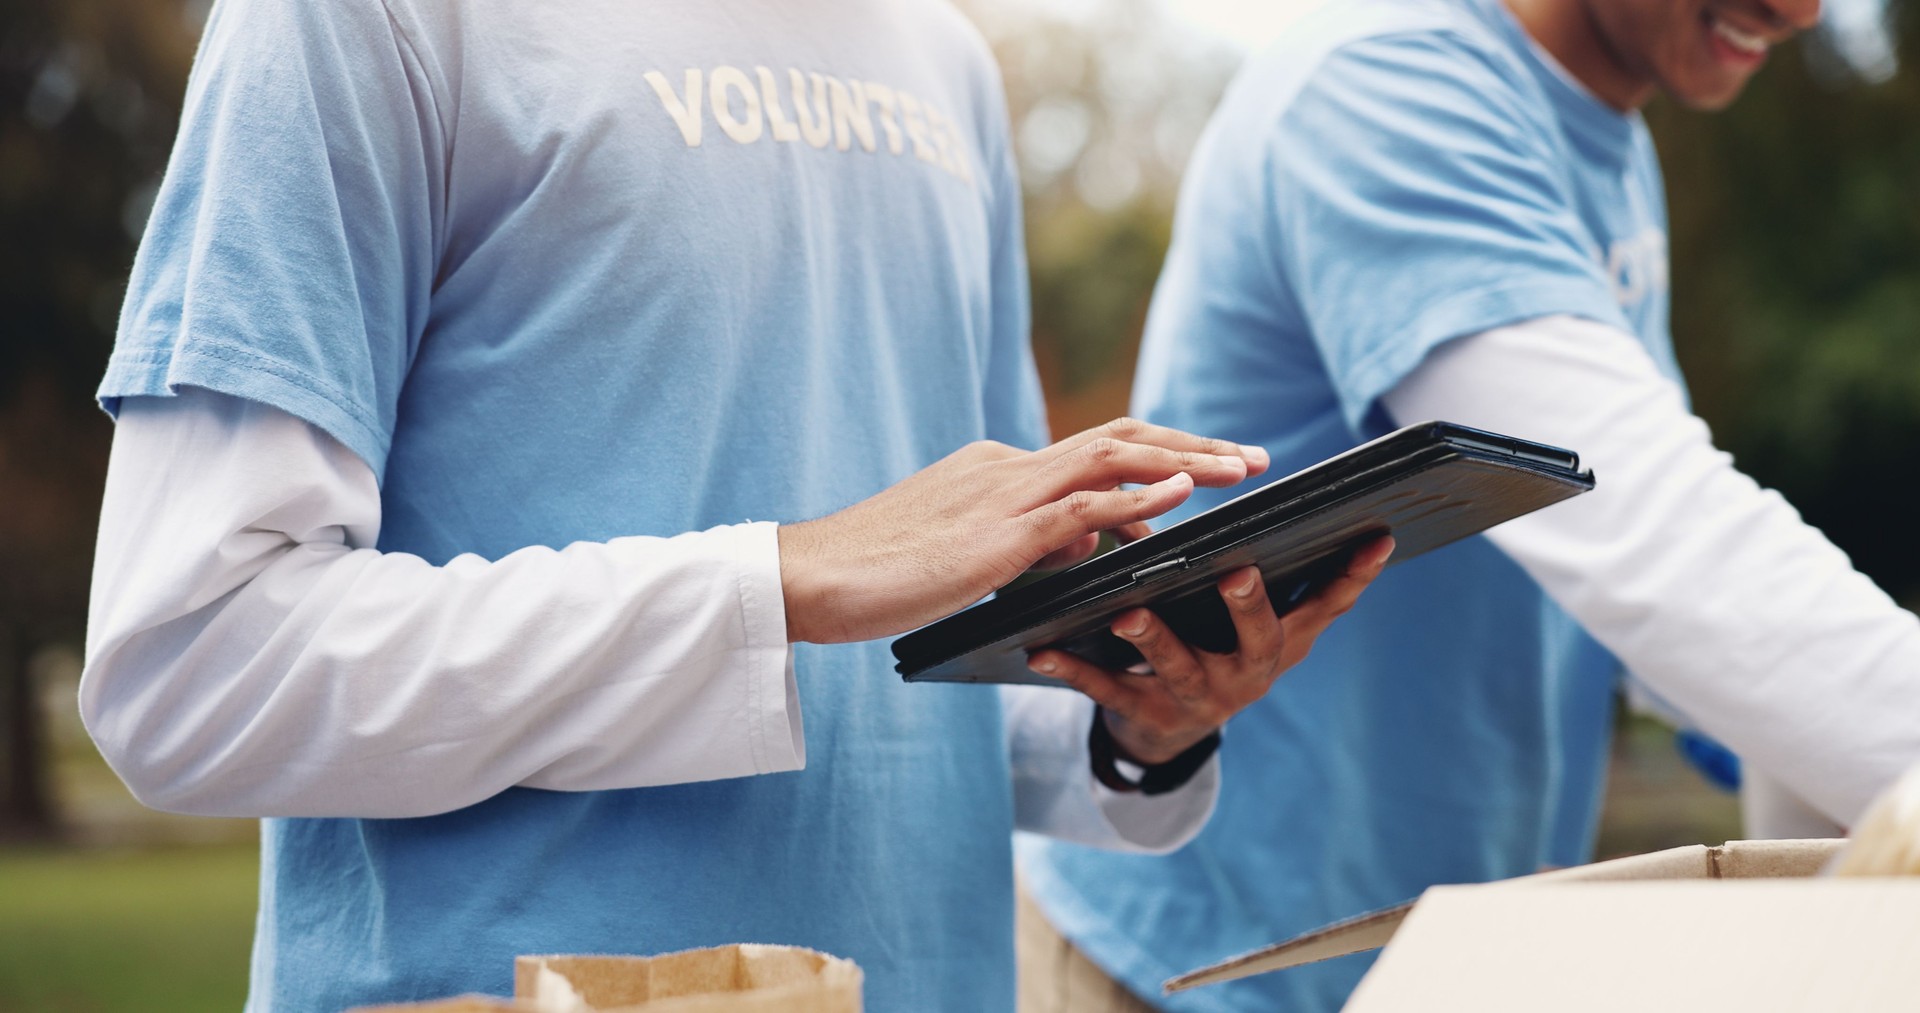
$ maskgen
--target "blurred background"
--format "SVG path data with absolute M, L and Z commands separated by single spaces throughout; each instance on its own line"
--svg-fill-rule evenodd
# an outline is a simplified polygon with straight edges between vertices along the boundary
M 127 272 L 171 143 L 187 70 L 208 4 L 202 0 L 0 0 L 0 1010 L 237 1009 L 243 996 L 256 867 L 253 823 L 168 817 L 139 808 L 94 754 L 75 713 L 92 543 L 111 427 L 90 400 L 108 352 Z M 1731 112 L 1703 117 L 1657 103 L 1647 113 L 1662 150 L 1670 191 L 1675 337 L 1699 410 L 1743 467 L 1783 493 L 1903 603 L 1920 603 L 1920 526 L 1912 523 L 1920 413 L 1920 5 L 1900 0 L 1830 0 L 1823 30 L 1781 51 Z M 1178 177 L 1214 102 L 1242 59 L 1307 5 L 1300 0 L 966 0 L 963 4 L 992 42 L 1006 77 L 1026 193 L 1037 347 L 1057 433 L 1073 432 L 1124 411 L 1141 322 L 1167 242 Z M 1736 807 L 1678 761 L 1667 733 L 1638 719 L 1623 719 L 1600 852 L 1615 854 L 1738 836 Z

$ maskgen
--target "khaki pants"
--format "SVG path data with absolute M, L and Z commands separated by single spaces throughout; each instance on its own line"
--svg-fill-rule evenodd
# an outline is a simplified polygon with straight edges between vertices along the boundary
M 1154 1009 L 1114 981 L 1055 930 L 1022 887 L 1016 891 L 1016 939 L 1018 970 L 1018 1013 L 1154 1013 Z

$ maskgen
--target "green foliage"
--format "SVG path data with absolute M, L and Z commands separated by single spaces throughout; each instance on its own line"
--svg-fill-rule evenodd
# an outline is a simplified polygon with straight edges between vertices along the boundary
M 127 1010 L 158 1013 L 240 1009 L 244 997 L 256 892 L 257 858 L 250 846 L 152 852 L 0 853 L 0 1009 L 22 1013 L 85 1013 Z
M 182 0 L 0 0 L 0 221 L 7 237 L 0 253 L 0 400 L 29 372 L 51 370 L 65 386 L 89 390 L 104 361 L 138 230 L 172 138 L 186 69 L 198 30 Z
M 107 448 L 107 424 L 89 400 L 105 361 L 137 233 L 170 144 L 197 27 L 186 0 L 0 0 L 0 269 L 0 528 L 0 837 L 43 837 L 50 833 L 32 699 L 25 662 L 45 643 L 78 640 L 84 621 L 87 577 Z
M 1848 80 L 1815 40 L 1782 50 L 1732 109 L 1707 116 L 1662 105 L 1649 112 L 1669 179 L 1674 273 L 1674 334 L 1699 410 L 1744 469 L 1781 491 L 1883 585 L 1909 602 L 1920 595 L 1920 538 L 1910 521 L 1910 503 L 1920 487 L 1910 473 L 1920 445 L 1920 190 L 1920 72 L 1920 17 L 1900 20 L 1899 47 L 1907 69 L 1878 85 Z
M 1032 222 L 1029 247 L 1036 351 L 1061 393 L 1072 393 L 1112 372 L 1118 363 L 1130 361 L 1142 328 L 1148 301 L 1170 239 L 1171 214 L 1161 203 L 1140 199 L 1114 211 L 1097 212 L 1080 203 L 1064 204 Z
M 1162 6 L 1148 0 L 1106 0 L 1095 17 L 1064 21 L 1026 5 L 972 2 L 966 4 L 988 35 L 1003 72 L 1025 193 L 1035 352 L 1053 395 L 1074 397 L 1118 371 L 1130 370 L 1147 304 L 1170 238 L 1173 199 L 1181 169 L 1234 65 L 1235 55 L 1173 29 Z

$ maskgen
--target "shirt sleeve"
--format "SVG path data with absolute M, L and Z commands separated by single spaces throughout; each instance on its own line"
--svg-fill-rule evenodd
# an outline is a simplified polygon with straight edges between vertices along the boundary
M 1443 347 L 1384 399 L 1390 415 L 1407 423 L 1436 417 L 1575 449 L 1595 472 L 1595 491 L 1495 528 L 1487 535 L 1648 686 L 1717 739 L 1835 821 L 1850 824 L 1877 794 L 1920 759 L 1920 619 L 1901 608 L 1780 497 L 1737 470 L 1639 343 L 1626 332 L 1572 317 L 1554 317 L 1475 335 Z
M 1521 93 L 1491 53 L 1455 33 L 1423 32 L 1376 37 L 1351 44 L 1329 55 L 1271 130 L 1266 157 L 1271 184 L 1270 245 L 1278 262 L 1274 269 L 1324 358 L 1347 422 L 1358 431 L 1377 400 L 1439 344 L 1454 338 L 1547 314 L 1565 312 L 1628 329 L 1591 239 L 1581 226 L 1559 143 L 1560 129 Z
M 516 552 L 493 562 L 465 554 L 437 567 L 409 554 L 373 550 L 382 518 L 373 476 L 365 461 L 311 425 L 256 403 L 187 387 L 175 399 L 129 398 L 114 438 L 96 559 L 80 711 L 103 755 L 145 804 L 198 815 L 407 817 L 457 810 L 517 784 L 560 791 L 629 788 L 793 770 L 804 766 L 805 753 L 773 524 L 744 524 L 668 538 L 635 537 Z
M 112 357 L 98 394 L 110 413 L 129 395 L 165 396 L 190 385 L 268 404 L 320 428 L 383 474 L 401 385 L 425 327 L 443 229 L 446 135 L 428 73 L 379 0 L 224 0 L 214 6 L 188 86 L 180 131 L 133 269 Z
M 1739 794 L 1743 833 L 1748 840 L 1774 840 L 1827 839 L 1847 836 L 1847 828 L 1821 812 L 1787 789 L 1777 778 L 1746 763 L 1742 768 Z
M 1091 698 L 1063 688 L 1042 686 L 1001 686 L 1000 690 L 1012 755 L 1016 828 L 1066 841 L 1113 850 L 1161 854 L 1176 850 L 1201 832 L 1213 812 L 1221 786 L 1218 753 L 1178 789 L 1156 796 L 1116 792 L 1100 783 L 1093 774 L 1087 741 L 1096 709 Z

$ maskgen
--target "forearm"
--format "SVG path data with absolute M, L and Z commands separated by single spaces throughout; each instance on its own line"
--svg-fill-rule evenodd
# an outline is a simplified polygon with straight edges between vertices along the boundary
M 638 538 L 521 550 L 494 562 L 466 555 L 436 567 L 413 555 L 368 549 L 378 526 L 378 493 L 360 460 L 289 415 L 208 394 L 189 394 L 181 404 L 130 404 L 116 442 L 103 521 L 81 710 L 100 748 L 142 799 L 162 808 L 212 815 L 411 816 L 462 808 L 516 784 L 564 790 L 635 787 L 793 769 L 804 762 L 779 590 L 777 546 L 771 524 L 727 528 L 670 539 Z
M 1835 819 L 1848 821 L 1920 755 L 1920 621 L 1894 603 L 1777 495 L 1737 471 L 1632 338 L 1609 327 L 1571 318 L 1554 318 L 1465 338 L 1444 347 L 1384 399 L 1389 413 L 1402 421 L 1441 418 L 1574 448 L 1597 473 L 1595 492 L 1496 529 L 1488 535 L 1641 679 L 1722 741 Z

